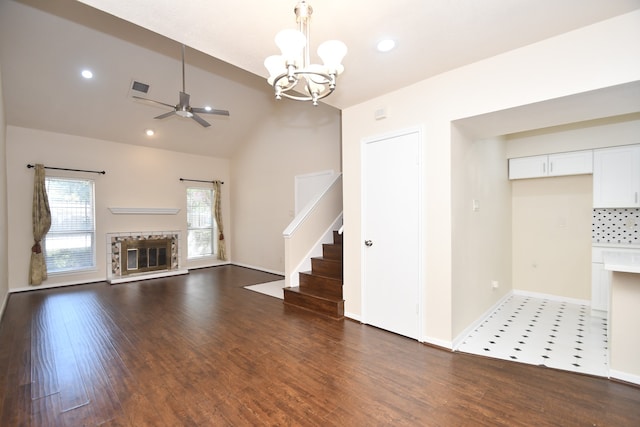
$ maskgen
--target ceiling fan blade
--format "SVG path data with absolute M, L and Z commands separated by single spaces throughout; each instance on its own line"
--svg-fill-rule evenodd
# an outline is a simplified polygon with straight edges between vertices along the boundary
M 229 111 L 225 110 L 212 109 L 198 108 L 192 108 L 191 111 L 195 113 L 208 114 L 212 114 L 219 115 L 228 116 L 230 115 Z
M 196 114 L 193 114 L 192 117 L 194 120 L 204 127 L 208 127 L 211 126 L 210 123 L 209 123 Z
M 178 105 L 185 106 L 189 107 L 189 103 L 190 95 L 186 93 L 181 91 L 180 94 L 180 98 L 179 96 L 180 104 Z
M 163 114 L 153 118 L 157 119 L 163 119 L 173 115 L 176 114 L 175 110 Z
M 173 105 L 145 98 L 133 95 L 132 97 L 138 100 L 144 101 L 148 102 L 165 106 L 175 109 L 175 105 Z

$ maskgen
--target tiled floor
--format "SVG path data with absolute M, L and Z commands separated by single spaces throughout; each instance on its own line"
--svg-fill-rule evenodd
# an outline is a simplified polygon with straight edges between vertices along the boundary
M 591 316 L 589 306 L 516 295 L 513 295 L 465 339 L 459 347 L 458 351 L 571 371 L 608 377 L 608 351 L 607 320 Z
M 268 282 L 260 284 L 245 286 L 245 288 L 256 292 L 264 294 L 281 299 L 284 299 L 283 293 L 283 289 L 285 282 L 284 280 L 277 280 L 279 281 Z

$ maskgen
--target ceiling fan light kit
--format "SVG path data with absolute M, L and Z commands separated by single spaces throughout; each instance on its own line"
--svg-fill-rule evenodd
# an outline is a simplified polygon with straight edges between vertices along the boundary
M 155 117 L 155 119 L 163 119 L 175 115 L 185 118 L 190 118 L 194 120 L 204 127 L 209 127 L 211 123 L 209 123 L 197 114 L 210 114 L 228 116 L 230 115 L 229 111 L 213 109 L 209 106 L 201 108 L 199 107 L 191 107 L 189 103 L 190 99 L 190 95 L 186 93 L 185 84 L 185 59 L 184 61 L 185 46 L 182 44 L 182 90 L 179 94 L 179 102 L 176 106 L 169 104 L 134 95 L 133 98 L 137 99 L 172 108 L 173 110 Z
M 294 9 L 299 30 L 286 29 L 279 32 L 275 38 L 276 45 L 281 49 L 281 55 L 273 55 L 266 58 L 264 64 L 269 73 L 268 83 L 274 87 L 275 97 L 278 101 L 283 97 L 300 101 L 312 101 L 313 105 L 318 105 L 318 100 L 327 97 L 335 90 L 337 76 L 344 71 L 344 67 L 341 63 L 347 52 L 347 47 L 343 42 L 336 40 L 330 40 L 323 43 L 318 47 L 318 56 L 323 60 L 323 65 L 311 63 L 309 51 L 310 22 L 313 9 L 306 1 L 301 0 Z

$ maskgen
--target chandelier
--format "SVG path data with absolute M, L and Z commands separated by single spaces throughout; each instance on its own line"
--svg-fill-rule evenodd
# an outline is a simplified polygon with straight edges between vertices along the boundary
M 275 97 L 278 101 L 283 97 L 300 101 L 312 101 L 314 106 L 318 104 L 318 100 L 326 97 L 332 93 L 336 86 L 336 77 L 343 72 L 344 68 L 341 62 L 347 52 L 347 46 L 339 40 L 330 40 L 323 43 L 318 47 L 318 56 L 323 60 L 323 65 L 311 63 L 309 58 L 310 22 L 313 9 L 305 0 L 301 0 L 294 9 L 299 30 L 286 29 L 279 32 L 275 38 L 275 42 L 281 51 L 281 55 L 270 56 L 263 62 L 269 73 L 268 83 L 274 87 Z

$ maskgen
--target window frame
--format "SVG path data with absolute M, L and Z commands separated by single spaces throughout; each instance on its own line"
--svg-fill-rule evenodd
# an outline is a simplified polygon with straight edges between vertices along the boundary
M 97 271 L 97 237 L 95 180 L 87 178 L 79 178 L 63 176 L 45 176 L 45 186 L 47 189 L 47 194 L 51 211 L 52 222 L 52 226 L 43 239 L 43 251 L 48 274 L 53 276 L 83 273 Z M 80 228 L 73 230 L 55 231 L 55 207 L 49 197 L 49 181 L 66 181 L 88 183 L 90 187 L 90 201 L 89 205 L 91 210 L 91 230 Z M 48 248 L 47 239 L 66 235 L 84 235 L 84 239 L 89 238 L 91 255 L 87 258 L 90 260 L 90 265 L 78 268 L 54 269 L 52 265 L 53 259 L 47 254 Z
M 215 217 L 215 189 L 213 188 L 198 186 L 191 186 L 186 188 L 186 206 L 187 250 L 187 260 L 191 261 L 196 260 L 216 257 L 218 254 L 218 238 L 217 240 L 218 226 Z M 209 192 L 210 198 L 209 213 L 211 221 L 211 227 L 193 227 L 190 223 L 190 218 L 192 207 L 190 200 L 190 191 L 204 191 Z M 211 242 L 210 240 L 211 253 L 192 255 L 190 248 L 191 244 L 190 240 L 191 232 L 200 230 L 211 230 Z

